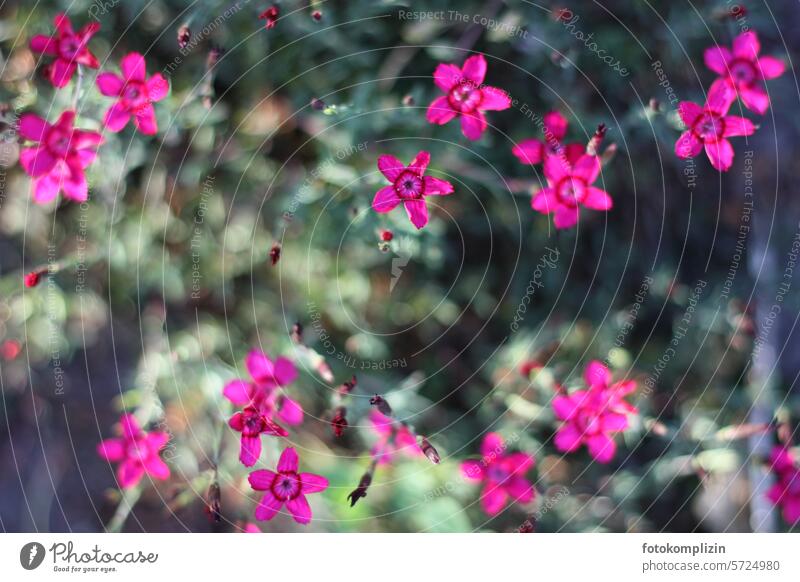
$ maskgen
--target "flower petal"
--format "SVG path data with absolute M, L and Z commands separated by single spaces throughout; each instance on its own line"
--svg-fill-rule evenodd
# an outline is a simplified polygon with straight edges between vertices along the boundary
M 26 148 L 20 151 L 20 163 L 25 171 L 32 177 L 39 177 L 50 172 L 55 166 L 57 161 L 50 153 L 46 147 L 40 147 L 36 148 Z
M 301 491 L 306 494 L 321 492 L 328 488 L 329 484 L 328 479 L 322 476 L 310 473 L 300 473 Z
M 386 213 L 394 209 L 401 201 L 401 200 L 393 186 L 387 186 L 377 191 L 372 203 L 372 208 L 379 213 Z
M 601 463 L 607 463 L 613 458 L 616 452 L 616 444 L 608 435 L 601 433 L 588 437 L 587 444 L 589 452 L 595 460 Z
M 504 90 L 494 87 L 483 87 L 481 90 L 481 101 L 479 107 L 482 110 L 494 110 L 498 111 L 508 109 L 511 105 L 511 98 Z
M 721 76 L 727 76 L 729 73 L 729 64 L 733 58 L 729 49 L 725 47 L 714 46 L 707 48 L 704 52 L 704 62 L 709 69 Z
M 274 365 L 271 359 L 263 352 L 255 348 L 249 352 L 245 359 L 245 365 L 250 375 L 256 382 L 263 383 L 274 383 Z
M 310 523 L 312 516 L 311 509 L 305 495 L 301 494 L 295 498 L 287 501 L 286 506 L 288 510 L 296 522 L 302 524 L 306 524 Z
M 430 176 L 423 176 L 424 188 L 424 195 L 444 195 L 451 194 L 454 190 L 453 185 L 448 181 Z
M 131 52 L 124 56 L 121 61 L 120 65 L 123 75 L 126 80 L 130 80 L 144 82 L 146 77 L 146 66 L 144 57 L 140 54 L 135 52 Z
M 115 133 L 121 131 L 127 124 L 130 119 L 131 115 L 127 108 L 119 102 L 115 102 L 106 112 L 104 119 L 104 127 L 110 131 Z
M 559 111 L 553 110 L 544 115 L 543 120 L 545 141 L 548 143 L 557 142 L 561 142 L 566 134 L 568 126 L 568 121 Z
M 544 173 L 550 185 L 554 186 L 565 177 L 571 175 L 572 171 L 572 165 L 559 155 L 550 155 L 545 157 L 544 164 Z
M 734 157 L 734 151 L 732 146 L 727 139 L 722 139 L 714 143 L 709 143 L 705 144 L 705 151 L 713 167 L 720 171 L 727 171 L 732 165 Z
M 503 459 L 504 465 L 509 472 L 509 473 L 517 475 L 523 475 L 534 466 L 534 458 L 529 454 L 522 452 L 516 452 L 508 455 Z
M 58 195 L 60 191 L 60 183 L 59 179 L 51 174 L 49 174 L 34 180 L 33 185 L 33 198 L 35 203 L 40 204 L 45 204 L 55 199 Z
M 680 136 L 675 145 L 675 154 L 680 158 L 685 159 L 694 157 L 698 155 L 702 149 L 702 142 L 690 131 L 686 131 Z
M 144 473 L 144 468 L 139 462 L 131 460 L 126 460 L 120 464 L 117 470 L 117 477 L 119 484 L 122 488 L 130 488 L 137 484 L 141 479 Z
M 36 35 L 31 38 L 29 47 L 32 51 L 53 56 L 58 54 L 58 38 L 49 37 L 44 35 Z
M 418 175 L 422 176 L 430 162 L 430 153 L 426 151 L 420 151 L 410 163 L 407 169 L 412 171 Z
M 462 462 L 460 466 L 460 471 L 464 478 L 472 480 L 481 481 L 484 479 L 484 466 L 479 460 L 469 459 Z
M 241 379 L 237 379 L 227 383 L 223 389 L 223 394 L 229 401 L 238 406 L 243 406 L 251 402 L 252 388 L 251 384 Z
M 276 476 L 276 473 L 270 470 L 262 469 L 251 472 L 248 476 L 248 480 L 252 489 L 259 491 L 265 491 L 270 489 Z
M 489 481 L 481 494 L 481 504 L 484 510 L 488 515 L 493 516 L 500 512 L 506 503 L 507 495 L 504 489 L 496 483 Z
M 555 446 L 559 451 L 566 452 L 573 452 L 579 447 L 582 441 L 582 433 L 571 423 L 566 423 L 557 432 L 554 441 Z
M 138 109 L 133 117 L 134 123 L 139 132 L 145 135 L 155 135 L 158 130 L 157 120 L 153 106 L 150 103 Z
M 457 115 L 457 111 L 452 108 L 446 96 L 442 96 L 435 99 L 428 108 L 426 114 L 426 118 L 429 123 L 441 125 L 448 123 L 450 121 Z
M 152 477 L 159 480 L 164 480 L 169 478 L 170 474 L 169 466 L 157 455 L 152 455 L 144 460 L 143 466 L 146 472 Z
M 556 417 L 560 420 L 566 421 L 571 419 L 578 410 L 578 401 L 568 396 L 558 396 L 553 399 L 552 406 Z
M 535 492 L 533 485 L 525 478 L 518 476 L 513 476 L 503 483 L 503 487 L 514 502 L 523 503 L 528 503 L 534 498 Z
M 290 398 L 283 396 L 280 400 L 278 415 L 283 421 L 290 425 L 296 425 L 302 423 L 304 414 L 301 405 Z
M 601 427 L 603 431 L 608 432 L 622 431 L 629 427 L 629 422 L 627 416 L 624 414 L 612 412 L 605 412 L 601 418 Z
M 462 114 L 461 119 L 461 127 L 463 135 L 469 139 L 474 141 L 479 140 L 482 134 L 487 127 L 487 121 L 484 115 L 480 111 L 476 111 L 469 114 Z
M 113 439 L 106 439 L 97 445 L 97 452 L 100 457 L 108 461 L 119 461 L 123 459 L 125 453 L 124 442 L 120 439 L 111 438 Z
M 760 44 L 757 35 L 754 31 L 746 31 L 734 39 L 733 44 L 733 53 L 735 57 L 744 59 L 745 60 L 755 60 L 760 52 Z
M 145 85 L 147 90 L 148 98 L 151 102 L 157 102 L 163 100 L 168 95 L 169 89 L 169 83 L 160 73 L 156 73 L 147 80 Z
M 271 491 L 266 490 L 255 511 L 255 517 L 257 520 L 268 521 L 272 519 L 278 512 L 284 503 L 279 500 L 273 495 Z
M 486 435 L 481 443 L 480 450 L 482 456 L 486 459 L 496 459 L 505 449 L 505 441 L 499 433 L 491 432 Z
M 725 116 L 736 98 L 736 92 L 725 79 L 718 79 L 712 83 L 707 96 L 706 108 L 719 115 Z
M 521 163 L 531 165 L 538 164 L 543 160 L 545 147 L 543 143 L 537 139 L 528 139 L 521 142 L 512 149 L 512 154 L 518 158 Z
M 462 81 L 462 73 L 460 68 L 454 64 L 442 63 L 438 65 L 433 74 L 435 84 L 444 92 L 448 92 L 457 84 Z
M 543 188 L 532 198 L 531 205 L 533 209 L 541 213 L 546 214 L 552 213 L 559 207 L 560 203 L 557 197 L 555 189 L 551 188 Z
M 274 376 L 279 385 L 284 386 L 290 384 L 296 380 L 298 376 L 297 370 L 293 362 L 287 358 L 283 357 L 278 357 L 274 363 Z
M 62 88 L 68 84 L 72 77 L 75 71 L 77 66 L 75 62 L 64 60 L 58 57 L 51 65 L 49 70 L 50 74 L 50 80 L 53 85 L 58 88 Z
M 784 74 L 786 67 L 785 63 L 781 60 L 770 56 L 760 57 L 758 61 L 758 68 L 763 79 L 768 80 L 776 78 Z
M 292 447 L 287 447 L 281 454 L 277 467 L 277 472 L 297 472 L 299 465 L 299 459 L 295 449 Z
M 145 441 L 152 452 L 157 452 L 164 448 L 169 441 L 170 437 L 168 433 L 163 431 L 155 431 L 148 433 L 145 437 Z
M 262 447 L 260 435 L 254 436 L 246 436 L 243 434 L 241 438 L 240 455 L 239 457 L 242 464 L 248 467 L 255 465 L 260 456 Z
M 483 84 L 485 78 L 487 67 L 487 62 L 483 55 L 478 54 L 470 56 L 466 59 L 462 67 L 461 72 L 464 78 L 477 85 Z
M 48 132 L 50 125 L 47 121 L 37 115 L 30 113 L 25 113 L 20 117 L 19 124 L 19 134 L 24 138 L 31 141 L 39 142 L 43 141 L 44 137 Z
M 556 210 L 553 218 L 554 226 L 558 229 L 564 229 L 573 227 L 578 222 L 579 214 L 579 209 L 576 207 L 571 207 L 564 205 L 560 205 Z
M 600 175 L 601 165 L 599 157 L 590 155 L 583 155 L 574 165 L 572 175 L 582 179 L 590 186 L 596 179 Z
M 378 159 L 377 165 L 380 172 L 391 182 L 397 181 L 397 179 L 405 169 L 405 165 L 400 160 L 393 156 L 389 155 L 381 155 Z
M 770 105 L 770 100 L 769 96 L 763 88 L 756 86 L 746 87 L 740 89 L 739 94 L 745 106 L 749 109 L 761 115 L 765 114 Z
M 611 209 L 613 205 L 613 201 L 608 193 L 596 187 L 588 187 L 586 196 L 582 202 L 585 207 L 596 210 L 603 210 L 603 211 Z
M 412 224 L 418 229 L 424 228 L 428 221 L 428 212 L 424 200 L 406 200 L 404 203 L 405 209 Z
M 728 116 L 724 118 L 725 125 L 723 137 L 742 136 L 752 135 L 755 131 L 755 126 L 749 119 L 736 116 Z
M 688 101 L 681 101 L 678 107 L 678 113 L 685 126 L 691 128 L 703 113 L 702 107 L 695 103 Z
M 96 84 L 101 94 L 105 96 L 119 96 L 123 90 L 124 82 L 118 75 L 110 72 L 99 73 L 96 79 Z

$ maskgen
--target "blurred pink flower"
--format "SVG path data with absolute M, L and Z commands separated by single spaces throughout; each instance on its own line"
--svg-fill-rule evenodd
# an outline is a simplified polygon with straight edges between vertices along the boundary
M 126 126 L 132 116 L 135 127 L 143 134 L 152 135 L 158 131 L 156 116 L 152 103 L 160 101 L 168 95 L 169 84 L 159 72 L 147 79 L 146 74 L 146 65 L 144 57 L 138 53 L 132 52 L 123 57 L 120 64 L 122 77 L 110 72 L 105 72 L 98 75 L 96 81 L 99 90 L 103 95 L 119 98 L 107 111 L 104 118 L 104 125 L 110 132 L 119 132 Z
M 381 189 L 376 193 L 372 205 L 373 209 L 379 213 L 388 213 L 402 202 L 411 221 L 418 230 L 428 223 L 428 212 L 424 197 L 432 195 L 448 195 L 454 191 L 452 184 L 448 181 L 430 176 L 423 175 L 430 161 L 430 153 L 421 150 L 414 159 L 407 167 L 395 157 L 388 155 L 381 155 L 378 160 L 378 167 L 381 172 L 392 184 Z
M 237 379 L 227 383 L 223 389 L 224 396 L 236 406 L 253 406 L 259 409 L 268 420 L 280 420 L 290 425 L 296 425 L 301 423 L 303 419 L 303 410 L 300 404 L 283 394 L 281 390 L 296 379 L 298 374 L 294 364 L 287 358 L 279 357 L 274 361 L 261 351 L 254 348 L 246 357 L 245 365 L 253 381 Z
M 88 195 L 88 184 L 83 171 L 96 159 L 98 145 L 104 140 L 99 133 L 74 128 L 75 111 L 67 110 L 62 113 L 56 123 L 52 125 L 37 115 L 28 113 L 22 115 L 19 122 L 19 133 L 25 139 L 39 144 L 35 146 L 21 149 L 20 162 L 23 168 L 33 179 L 32 189 L 34 201 L 40 205 L 55 199 L 62 190 L 66 198 L 79 202 L 87 201 Z
M 584 154 L 586 149 L 584 145 L 580 143 L 562 144 L 567 131 L 568 122 L 559 111 L 551 111 L 543 116 L 543 127 L 544 141 L 537 139 L 524 140 L 512 149 L 512 153 L 524 164 L 533 165 L 541 163 L 550 155 L 562 155 L 571 166 Z
M 378 440 L 370 453 L 378 460 L 378 464 L 386 464 L 391 463 L 396 454 L 402 454 L 410 457 L 423 456 L 423 453 L 413 433 L 404 424 L 393 428 L 394 420 L 374 409 L 370 411 L 369 420 L 372 430 L 378 435 Z
M 772 469 L 778 481 L 767 491 L 767 497 L 777 506 L 781 507 L 783 517 L 787 523 L 794 524 L 800 520 L 800 470 L 790 450 L 784 446 L 774 446 L 770 458 Z
M 679 158 L 691 158 L 697 156 L 703 147 L 713 167 L 720 171 L 727 171 L 733 163 L 734 153 L 732 145 L 726 138 L 737 136 L 747 136 L 754 133 L 755 127 L 751 121 L 742 117 L 726 115 L 735 98 L 735 92 L 726 84 L 714 83 L 710 89 L 705 106 L 701 107 L 695 103 L 684 101 L 679 104 L 678 112 L 687 129 L 676 142 L 675 153 Z
M 71 79 L 78 65 L 83 65 L 90 68 L 96 69 L 100 66 L 97 58 L 88 50 L 87 45 L 91 38 L 100 28 L 100 24 L 95 22 L 86 25 L 76 34 L 68 17 L 64 14 L 59 14 L 53 19 L 57 34 L 53 37 L 42 35 L 35 35 L 30 42 L 30 47 L 32 51 L 56 57 L 54 61 L 48 66 L 48 78 L 56 88 L 61 88 L 67 85 Z
M 759 57 L 760 43 L 757 34 L 753 31 L 747 31 L 736 37 L 733 42 L 732 51 L 726 47 L 714 46 L 705 50 L 704 58 L 706 66 L 721 77 L 714 82 L 724 84 L 735 90 L 747 108 L 763 116 L 770 106 L 770 99 L 762 84 L 766 80 L 775 79 L 785 72 L 786 66 L 781 60 L 769 56 Z
M 261 434 L 272 436 L 288 436 L 288 432 L 282 427 L 271 420 L 260 410 L 252 406 L 248 406 L 242 411 L 234 414 L 229 421 L 229 426 L 241 434 L 240 461 L 246 466 L 251 467 L 258 461 L 261 451 Z
M 637 413 L 637 409 L 623 399 L 635 390 L 637 384 L 633 381 L 624 381 L 611 385 L 611 374 L 607 367 L 598 361 L 593 361 L 587 366 L 584 376 L 588 389 L 574 391 L 570 394 L 555 397 L 552 404 L 556 417 L 563 422 L 555 437 L 556 448 L 563 452 L 573 452 L 585 443 L 592 457 L 600 463 L 607 463 L 615 456 L 616 444 L 612 438 L 613 434 L 623 431 L 629 427 L 628 415 Z
M 142 430 L 132 414 L 126 414 L 121 417 L 119 424 L 121 437 L 108 439 L 98 444 L 97 449 L 99 456 L 108 461 L 120 463 L 117 469 L 117 477 L 119 484 L 122 488 L 129 488 L 135 486 L 146 473 L 153 478 L 160 480 L 164 480 L 170 477 L 170 469 L 160 457 L 159 452 L 165 447 L 169 440 L 169 436 L 166 432 L 155 431 L 148 433 Z
M 299 465 L 298 456 L 294 448 L 290 447 L 285 449 L 281 455 L 275 472 L 268 470 L 256 470 L 247 477 L 253 490 L 265 492 L 255 512 L 256 520 L 271 520 L 285 504 L 288 511 L 297 523 L 304 524 L 310 523 L 312 516 L 312 512 L 305 495 L 324 491 L 328 486 L 328 481 L 325 477 L 310 473 L 298 473 Z
M 572 164 L 568 162 L 560 155 L 549 155 L 544 160 L 544 173 L 549 186 L 542 189 L 532 199 L 532 209 L 544 214 L 554 213 L 554 224 L 557 229 L 565 229 L 574 226 L 578 220 L 580 204 L 591 209 L 608 211 L 612 206 L 612 200 L 608 193 L 592 185 L 600 174 L 601 164 L 598 156 L 582 155 Z
M 461 462 L 461 474 L 468 479 L 482 482 L 484 486 L 481 495 L 481 506 L 490 517 L 501 511 L 509 499 L 513 502 L 528 503 L 535 497 L 535 489 L 524 475 L 534 466 L 534 458 L 526 453 L 518 452 L 505 454 L 506 444 L 498 433 L 488 433 L 483 441 L 480 450 L 482 456 L 480 460 L 472 459 Z
M 434 124 L 443 125 L 460 115 L 462 132 L 469 140 L 478 140 L 487 127 L 487 120 L 482 111 L 509 109 L 512 101 L 505 91 L 497 88 L 483 85 L 488 65 L 483 55 L 473 55 L 466 59 L 462 68 L 452 64 L 442 63 L 438 65 L 434 73 L 434 83 L 447 95 L 436 98 L 430 105 L 427 111 L 427 120 Z

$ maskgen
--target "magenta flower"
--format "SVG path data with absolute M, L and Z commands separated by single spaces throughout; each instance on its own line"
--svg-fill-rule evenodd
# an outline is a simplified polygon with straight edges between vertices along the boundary
M 537 139 L 524 140 L 513 148 L 512 152 L 522 164 L 533 165 L 541 163 L 550 155 L 561 155 L 569 164 L 574 165 L 585 152 L 585 146 L 580 143 L 563 144 L 563 140 L 567 132 L 568 122 L 559 111 L 551 111 L 543 116 L 543 127 L 544 141 Z
M 150 477 L 160 480 L 166 480 L 170 475 L 170 469 L 158 454 L 166 445 L 169 440 L 169 434 L 159 431 L 145 432 L 140 428 L 133 414 L 125 414 L 120 418 L 119 427 L 122 437 L 107 439 L 98 444 L 97 449 L 98 455 L 107 461 L 120 463 L 117 469 L 117 477 L 119 484 L 122 488 L 129 488 L 135 486 L 146 472 Z
M 800 521 L 800 470 L 790 450 L 784 446 L 775 446 L 772 451 L 770 458 L 772 470 L 776 474 L 777 482 L 767 491 L 767 497 L 777 506 L 781 507 L 783 517 L 787 523 L 792 524 Z
M 488 433 L 483 441 L 480 450 L 482 456 L 480 460 L 472 459 L 461 462 L 461 474 L 468 479 L 482 482 L 484 486 L 481 496 L 481 506 L 488 515 L 493 516 L 501 511 L 509 499 L 513 502 L 529 503 L 535 497 L 535 489 L 524 475 L 534 466 L 534 458 L 530 455 L 520 452 L 505 454 L 506 444 L 498 433 Z
M 705 107 L 686 101 L 679 103 L 678 112 L 687 129 L 676 142 L 675 153 L 680 158 L 691 158 L 697 156 L 703 147 L 713 167 L 720 171 L 727 171 L 733 163 L 734 153 L 732 145 L 726 138 L 736 136 L 747 136 L 754 133 L 755 127 L 751 121 L 745 118 L 727 115 L 736 94 L 725 84 L 716 83 L 711 86 Z
M 380 214 L 389 212 L 402 202 L 411 221 L 418 230 L 428 223 L 428 212 L 424 197 L 434 195 L 449 195 L 455 190 L 449 181 L 429 176 L 423 175 L 430 161 L 430 154 L 425 151 L 420 151 L 411 163 L 406 167 L 396 158 L 389 155 L 381 155 L 378 160 L 378 167 L 381 172 L 392 184 L 381 189 L 376 193 L 372 205 L 373 209 Z
M 371 453 L 378 460 L 378 464 L 389 464 L 396 455 L 401 453 L 409 457 L 424 456 L 414 434 L 404 425 L 398 425 L 389 417 L 374 409 L 370 412 L 369 419 L 372 430 L 378 435 L 378 440 Z
M 96 159 L 97 148 L 104 138 L 98 133 L 74 128 L 75 111 L 68 110 L 63 112 L 56 123 L 52 125 L 35 114 L 27 113 L 22 115 L 19 122 L 19 132 L 22 137 L 40 145 L 21 149 L 20 162 L 23 168 L 33 179 L 32 187 L 34 201 L 40 205 L 55 199 L 60 191 L 64 192 L 65 197 L 78 202 L 82 202 L 88 199 L 88 184 L 83 171 Z
M 229 426 L 238 432 L 241 432 L 240 461 L 247 467 L 253 466 L 258 460 L 262 451 L 261 435 L 286 437 L 289 433 L 285 429 L 271 420 L 260 410 L 252 406 L 247 406 L 243 411 L 235 413 L 229 420 Z
M 256 509 L 255 516 L 258 520 L 271 520 L 278 512 L 284 504 L 296 522 L 303 524 L 309 524 L 313 515 L 305 494 L 323 492 L 328 486 L 328 481 L 325 477 L 310 473 L 298 473 L 299 465 L 298 456 L 294 448 L 290 447 L 285 449 L 281 455 L 275 472 L 268 470 L 257 470 L 249 474 L 248 479 L 252 488 L 257 491 L 263 491 L 264 495 Z
M 554 224 L 557 229 L 569 228 L 577 224 L 580 205 L 591 209 L 608 211 L 612 206 L 612 200 L 608 193 L 592 185 L 600 174 L 601 164 L 598 156 L 582 155 L 572 165 L 560 155 L 546 156 L 544 163 L 544 174 L 549 185 L 532 198 L 532 209 L 544 214 L 554 213 Z
M 152 103 L 160 101 L 168 95 L 169 84 L 159 72 L 147 79 L 146 74 L 146 65 L 144 57 L 138 53 L 132 52 L 123 57 L 120 64 L 122 77 L 110 72 L 100 73 L 95 81 L 102 95 L 119 98 L 107 111 L 104 120 L 104 125 L 110 132 L 120 132 L 132 118 L 136 128 L 143 134 L 152 135 L 158 131 L 156 116 Z
M 258 409 L 269 421 L 280 420 L 290 425 L 296 425 L 301 423 L 303 419 L 303 410 L 300 404 L 286 396 L 281 390 L 297 378 L 297 370 L 291 361 L 283 357 L 278 357 L 274 362 L 265 354 L 259 350 L 255 349 L 246 356 L 245 365 L 253 381 L 238 378 L 226 384 L 223 390 L 224 396 L 236 406 L 252 406 Z
M 611 373 L 600 361 L 593 361 L 587 366 L 584 376 L 588 389 L 578 390 L 571 394 L 554 397 L 552 404 L 556 417 L 563 422 L 555 437 L 556 448 L 563 452 L 573 452 L 585 443 L 592 457 L 600 463 L 607 463 L 614 457 L 617 447 L 611 435 L 629 428 L 628 415 L 637 413 L 637 409 L 624 400 L 624 396 L 634 391 L 636 387 L 635 381 L 624 381 L 611 385 Z
M 30 42 L 30 47 L 32 51 L 56 57 L 54 61 L 48 66 L 48 76 L 52 84 L 57 88 L 61 88 L 67 85 L 71 79 L 78 65 L 83 65 L 96 70 L 99 66 L 97 58 L 88 50 L 87 45 L 91 38 L 100 28 L 100 23 L 90 23 L 84 26 L 78 33 L 74 32 L 69 18 L 64 14 L 58 14 L 54 19 L 57 35 L 53 37 L 42 35 L 35 35 Z
M 779 59 L 767 56 L 759 57 L 760 45 L 757 34 L 752 31 L 746 31 L 734 39 L 732 50 L 717 46 L 706 49 L 704 56 L 706 66 L 721 77 L 714 84 L 722 83 L 737 91 L 742 101 L 748 109 L 763 115 L 770 106 L 770 99 L 763 86 L 763 82 L 781 76 L 785 71 L 785 64 Z
M 427 109 L 427 120 L 434 124 L 443 125 L 460 115 L 462 132 L 469 140 L 478 140 L 487 127 L 487 121 L 483 111 L 508 109 L 511 105 L 511 99 L 503 90 L 483 85 L 487 67 L 487 63 L 483 55 L 473 55 L 466 59 L 462 68 L 452 64 L 440 63 L 434 73 L 434 82 L 447 95 L 436 98 Z

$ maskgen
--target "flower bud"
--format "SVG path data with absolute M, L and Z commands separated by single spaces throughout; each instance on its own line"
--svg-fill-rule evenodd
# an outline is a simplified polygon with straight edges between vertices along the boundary
M 344 432 L 348 425 L 346 418 L 346 407 L 338 407 L 335 412 L 333 419 L 331 421 L 331 426 L 334 434 L 337 438 L 342 436 Z
M 386 400 L 377 394 L 370 398 L 370 404 L 376 407 L 378 411 L 387 416 L 392 416 L 392 410 L 390 406 Z
M 425 455 L 431 462 L 435 464 L 439 464 L 441 460 L 440 456 L 437 450 L 430 443 L 425 437 L 421 437 L 421 442 L 420 447 Z

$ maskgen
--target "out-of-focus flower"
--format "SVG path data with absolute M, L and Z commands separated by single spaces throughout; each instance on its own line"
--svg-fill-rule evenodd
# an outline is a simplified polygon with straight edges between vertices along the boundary
M 275 27 L 279 18 L 280 11 L 278 5 L 273 5 L 261 13 L 258 18 L 264 20 L 265 20 L 265 29 L 271 29 Z
M 491 516 L 498 514 L 505 506 L 508 501 L 524 503 L 530 502 L 535 497 L 535 489 L 525 475 L 534 465 L 534 457 L 522 452 L 506 453 L 506 445 L 502 437 L 496 433 L 488 433 L 480 446 L 481 459 L 470 459 L 461 463 L 461 473 L 466 479 L 482 482 L 481 505 L 484 511 Z
M 637 412 L 636 408 L 624 400 L 625 396 L 633 392 L 637 386 L 634 381 L 624 381 L 611 385 L 611 374 L 607 367 L 598 361 L 592 361 L 587 367 L 584 374 L 587 389 L 574 391 L 570 394 L 561 395 L 554 398 L 552 404 L 556 417 L 563 422 L 555 437 L 556 448 L 563 452 L 571 452 L 577 450 L 582 444 L 586 445 L 592 457 L 598 462 L 607 463 L 615 456 L 616 444 L 612 438 L 615 433 L 626 430 L 629 426 L 629 415 Z
M 567 132 L 568 122 L 559 111 L 551 111 L 543 116 L 543 128 L 544 140 L 534 139 L 523 140 L 512 149 L 512 153 L 518 158 L 521 163 L 532 165 L 542 163 L 549 155 L 560 155 L 570 164 L 574 164 L 585 152 L 585 146 L 580 143 L 563 144 L 563 140 Z
M 262 447 L 261 442 L 261 434 L 272 436 L 288 436 L 288 432 L 270 419 L 260 410 L 252 406 L 248 406 L 243 411 L 235 413 L 229 421 L 229 426 L 241 434 L 240 461 L 247 467 L 253 466 L 259 459 Z
M 770 456 L 771 467 L 778 481 L 768 490 L 767 496 L 776 506 L 780 506 L 785 521 L 790 524 L 794 524 L 800 521 L 800 468 L 790 450 L 785 446 L 774 446 Z
M 565 229 L 574 226 L 578 220 L 580 206 L 596 210 L 608 211 L 613 205 L 611 197 L 603 190 L 592 185 L 600 174 L 601 164 L 598 156 L 583 155 L 574 164 L 570 164 L 559 155 L 547 156 L 544 163 L 544 173 L 549 186 L 542 189 L 532 198 L 532 209 L 545 214 L 554 213 L 554 224 L 557 229 Z
M 392 184 L 381 189 L 376 193 L 372 205 L 373 209 L 379 213 L 387 213 L 403 203 L 409 218 L 416 228 L 420 229 L 428 223 L 428 212 L 424 197 L 435 195 L 448 195 L 454 191 L 452 184 L 448 181 L 430 176 L 423 175 L 430 161 L 430 154 L 425 151 L 420 151 L 411 163 L 406 167 L 395 157 L 388 155 L 382 155 L 378 160 L 378 167 L 381 172 Z
M 678 112 L 687 129 L 676 142 L 675 153 L 679 158 L 691 158 L 697 156 L 703 148 L 714 168 L 720 171 L 726 171 L 731 167 L 734 157 L 734 150 L 727 138 L 737 136 L 748 136 L 755 132 L 755 125 L 746 118 L 727 115 L 736 93 L 725 83 L 714 83 L 710 89 L 704 108 L 692 102 L 684 101 L 679 104 Z
M 328 481 L 325 477 L 310 473 L 298 473 L 299 467 L 299 461 L 298 456 L 294 448 L 288 447 L 282 453 L 275 471 L 265 470 L 258 470 L 251 473 L 248 478 L 251 487 L 255 490 L 265 492 L 255 512 L 256 519 L 270 521 L 285 504 L 288 511 L 296 522 L 303 524 L 309 524 L 312 518 L 312 512 L 305 495 L 324 491 L 328 486 Z
M 453 64 L 440 63 L 433 74 L 435 85 L 446 94 L 437 98 L 431 103 L 427 111 L 427 120 L 432 124 L 443 125 L 460 115 L 462 132 L 469 140 L 478 140 L 486 129 L 488 124 L 483 112 L 493 110 L 505 110 L 511 106 L 511 99 L 505 91 L 497 88 L 483 85 L 488 65 L 483 55 L 473 55 L 466 59 L 461 68 Z
M 187 47 L 191 39 L 191 30 L 187 24 L 184 24 L 179 27 L 177 34 L 177 41 L 179 48 L 183 49 Z
M 77 33 L 73 30 L 70 20 L 65 14 L 58 14 L 54 20 L 56 31 L 56 36 L 35 35 L 30 42 L 30 49 L 36 52 L 55 57 L 54 61 L 48 66 L 48 78 L 55 87 L 61 88 L 67 85 L 75 72 L 78 65 L 83 65 L 96 70 L 99 66 L 99 61 L 89 50 L 87 46 L 91 38 L 100 28 L 100 24 L 96 22 L 87 24 Z
M 32 187 L 34 201 L 40 205 L 55 199 L 61 190 L 67 198 L 80 203 L 88 199 L 88 186 L 84 171 L 96 158 L 98 146 L 102 143 L 103 139 L 99 133 L 74 128 L 75 112 L 68 110 L 63 112 L 56 123 L 52 125 L 37 115 L 28 113 L 22 115 L 19 124 L 19 132 L 22 137 L 33 142 L 38 142 L 37 146 L 21 149 L 20 162 L 23 168 L 33 179 Z
M 747 31 L 734 38 L 732 49 L 719 46 L 710 47 L 705 50 L 704 57 L 706 66 L 720 76 L 715 82 L 724 84 L 735 90 L 747 108 L 762 115 L 768 110 L 770 103 L 769 97 L 763 86 L 763 81 L 774 79 L 784 74 L 786 67 L 781 60 L 768 56 L 759 57 L 761 46 L 755 31 Z
M 341 406 L 337 408 L 331 421 L 331 426 L 334 434 L 337 438 L 342 436 L 344 432 L 348 425 L 346 417 L 346 408 Z
M 303 419 L 303 411 L 301 405 L 284 394 L 280 391 L 287 386 L 297 378 L 297 371 L 293 363 L 285 357 L 279 357 L 274 361 L 261 351 L 254 348 L 247 356 L 245 360 L 246 367 L 251 377 L 250 381 L 243 379 L 236 379 L 226 384 L 223 389 L 223 395 L 236 406 L 253 406 L 266 416 L 269 421 L 278 419 L 290 425 L 296 425 L 301 423 Z
M 142 134 L 151 135 L 157 133 L 158 128 L 153 103 L 163 100 L 169 92 L 169 83 L 159 72 L 147 79 L 146 74 L 146 65 L 144 57 L 138 53 L 132 52 L 123 57 L 120 64 L 122 77 L 108 71 L 98 75 L 96 81 L 99 90 L 103 95 L 119 98 L 107 111 L 104 118 L 104 125 L 110 132 L 120 132 L 132 117 L 135 126 Z
M 395 421 L 390 417 L 383 414 L 377 410 L 371 410 L 369 420 L 372 430 L 378 435 L 378 440 L 371 452 L 373 457 L 377 459 L 379 464 L 389 464 L 398 453 L 411 457 L 421 456 L 423 452 L 414 435 L 405 425 L 399 424 L 395 427 Z
M 164 480 L 170 477 L 170 470 L 166 463 L 160 458 L 159 453 L 167 444 L 169 440 L 169 436 L 166 432 L 158 431 L 147 433 L 140 428 L 133 414 L 125 414 L 120 419 L 119 426 L 122 437 L 107 439 L 98 444 L 97 451 L 100 457 L 111 462 L 118 462 L 117 477 L 119 484 L 122 488 L 129 488 L 135 486 L 141 479 L 146 472 L 153 479 Z
M 24 275 L 23 280 L 24 286 L 27 288 L 31 288 L 35 287 L 40 283 L 43 272 L 41 271 L 32 271 Z
M 0 347 L 0 353 L 4 360 L 11 361 L 17 358 L 21 351 L 22 347 L 19 341 L 10 339 L 4 341 Z

